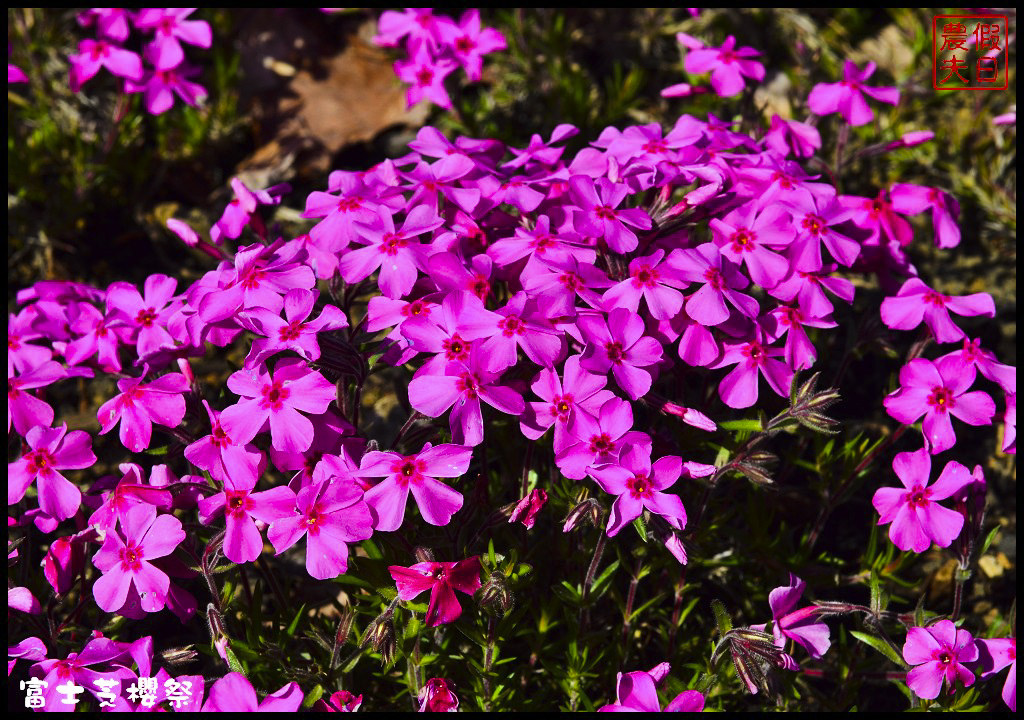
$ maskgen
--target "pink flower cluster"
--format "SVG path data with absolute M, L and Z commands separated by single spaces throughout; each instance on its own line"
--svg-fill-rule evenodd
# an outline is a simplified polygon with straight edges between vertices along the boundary
M 125 93 L 144 93 L 146 110 L 152 114 L 159 115 L 172 107 L 175 94 L 185 103 L 194 106 L 207 94 L 204 88 L 191 80 L 200 70 L 186 62 L 183 44 L 206 48 L 212 46 L 212 31 L 207 21 L 187 19 L 197 8 L 146 8 L 137 10 L 124 8 L 91 8 L 77 16 L 81 27 L 95 28 L 96 39 L 83 39 L 79 44 L 79 51 L 71 56 L 70 85 L 75 93 L 102 68 L 123 80 Z M 143 51 L 141 55 L 127 47 L 133 29 L 142 35 Z
M 471 82 L 479 81 L 482 76 L 483 57 L 492 52 L 503 50 L 507 47 L 505 39 L 498 30 L 481 26 L 479 9 L 467 9 L 458 22 L 445 15 L 435 15 L 430 8 L 409 8 L 402 12 L 386 10 L 379 19 L 378 34 L 373 40 L 378 46 L 395 47 L 402 41 L 409 58 L 395 62 L 395 74 L 408 86 L 407 103 L 410 108 L 425 98 L 446 110 L 452 108 L 451 100 L 444 86 L 444 79 L 458 68 L 462 68 Z

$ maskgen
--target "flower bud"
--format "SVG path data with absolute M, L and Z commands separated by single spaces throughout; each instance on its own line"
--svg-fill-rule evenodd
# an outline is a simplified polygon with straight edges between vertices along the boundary
M 477 593 L 478 603 L 482 609 L 491 614 L 497 616 L 506 614 L 514 605 L 514 597 L 508 585 L 507 579 L 503 573 L 496 571 L 491 573 L 487 581 Z
M 367 630 L 360 647 L 370 646 L 382 656 L 382 665 L 387 666 L 393 662 L 397 648 L 396 634 L 390 611 L 377 618 Z
M 520 522 L 528 529 L 532 529 L 536 516 L 548 500 L 547 492 L 542 489 L 535 488 L 527 497 L 525 497 L 516 505 L 509 518 L 509 523 Z
M 456 712 L 459 705 L 459 700 L 450 689 L 449 682 L 440 678 L 431 678 L 420 690 L 419 697 L 421 703 L 419 712 Z
M 585 521 L 596 527 L 600 526 L 603 513 L 600 503 L 595 498 L 589 498 L 584 500 L 571 510 L 566 519 L 563 528 L 563 532 L 569 532 L 576 528 L 580 523 Z

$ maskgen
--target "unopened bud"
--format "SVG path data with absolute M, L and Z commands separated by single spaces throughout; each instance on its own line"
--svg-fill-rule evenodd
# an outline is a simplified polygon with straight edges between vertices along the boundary
M 497 616 L 504 615 L 511 610 L 514 604 L 514 597 L 508 585 L 507 579 L 503 573 L 496 571 L 491 573 L 487 581 L 477 593 L 479 606 L 490 614 Z
M 535 488 L 529 495 L 525 497 L 516 505 L 509 518 L 509 523 L 520 522 L 528 529 L 532 529 L 536 516 L 548 500 L 548 494 L 543 489 Z
M 199 656 L 198 652 L 194 650 L 192 645 L 188 645 L 180 648 L 171 648 L 160 652 L 161 658 L 169 665 L 173 667 L 185 665 L 197 660 Z
M 383 665 L 388 666 L 393 662 L 397 649 L 396 634 L 391 613 L 388 612 L 376 619 L 368 629 L 361 643 L 361 648 L 368 645 L 381 655 Z
M 429 548 L 418 546 L 413 551 L 418 562 L 436 562 L 432 552 Z
M 563 528 L 563 532 L 569 532 L 573 530 L 581 523 L 585 521 L 596 527 L 600 526 L 603 513 L 600 503 L 595 498 L 589 498 L 584 500 L 571 510 L 566 518 Z

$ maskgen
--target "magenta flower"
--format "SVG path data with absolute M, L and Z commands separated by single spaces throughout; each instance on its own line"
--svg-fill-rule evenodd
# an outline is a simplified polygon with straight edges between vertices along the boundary
M 686 281 L 704 284 L 686 300 L 686 312 L 694 321 L 705 326 L 714 326 L 726 321 L 730 314 L 726 300 L 744 315 L 753 318 L 757 316 L 759 309 L 758 303 L 754 298 L 736 291 L 747 287 L 751 283 L 729 259 L 724 259 L 717 245 L 710 243 L 705 243 L 693 248 L 674 249 L 666 262 Z
M 650 230 L 652 226 L 651 218 L 640 208 L 618 208 L 629 192 L 625 185 L 614 183 L 603 176 L 595 180 L 582 174 L 569 178 L 569 190 L 576 209 L 574 224 L 576 231 L 585 236 L 603 238 L 609 248 L 620 253 L 632 252 L 638 245 L 638 238 L 631 228 L 642 230 Z
M 978 316 L 995 317 L 995 304 L 989 293 L 975 293 L 970 295 L 953 297 L 942 294 L 930 288 L 918 278 L 910 278 L 905 282 L 896 295 L 885 298 L 881 305 L 881 318 L 889 328 L 909 330 L 918 326 L 923 320 L 932 332 L 937 342 L 954 342 L 965 337 L 965 333 L 951 320 L 950 311 L 963 316 Z
M 225 514 L 226 533 L 224 541 L 224 555 L 234 563 L 252 562 L 258 558 L 263 548 L 263 540 L 256 522 L 272 523 L 295 514 L 295 493 L 285 485 L 260 492 L 252 492 L 256 485 L 257 476 L 241 474 L 229 475 L 224 481 L 224 492 L 199 501 L 199 517 L 202 524 L 209 524 L 222 510 Z
M 458 562 L 421 562 L 409 567 L 389 566 L 389 571 L 396 582 L 399 597 L 405 601 L 413 600 L 426 590 L 430 589 L 430 599 L 425 620 L 428 627 L 432 627 L 453 622 L 461 615 L 462 609 L 455 595 L 455 590 L 471 595 L 481 587 L 480 574 L 482 568 L 478 557 L 474 556 Z
M 320 359 L 320 348 L 317 337 L 320 332 L 348 327 L 347 317 L 340 309 L 331 304 L 325 305 L 317 319 L 310 319 L 318 296 L 316 291 L 294 288 L 284 296 L 284 318 L 263 308 L 256 308 L 249 313 L 249 320 L 263 337 L 255 338 L 245 362 L 246 367 L 253 367 L 275 354 L 287 350 L 292 350 L 310 362 Z
M 309 369 L 304 361 L 295 357 L 279 360 L 272 375 L 261 368 L 251 371 L 240 370 L 229 377 L 227 384 L 230 390 L 241 396 L 240 402 L 227 408 L 221 413 L 220 421 L 224 431 L 237 444 L 249 443 L 268 421 L 273 446 L 281 451 L 302 452 L 310 448 L 314 433 L 313 424 L 302 413 L 322 415 L 336 398 L 336 388 L 319 373 Z
M 173 348 L 175 343 L 165 326 L 175 307 L 171 304 L 177 285 L 177 280 L 161 274 L 154 274 L 147 278 L 144 285 L 144 294 L 140 294 L 136 286 L 126 282 L 113 282 L 107 292 L 107 303 L 111 327 L 124 326 L 132 331 L 127 341 L 135 344 L 140 358 L 144 358 L 161 350 Z
M 151 560 L 169 555 L 186 538 L 181 522 L 172 515 L 158 515 L 155 507 L 148 505 L 138 505 L 126 513 L 122 526 L 124 540 L 120 533 L 109 530 L 106 534 L 103 546 L 93 559 L 94 565 L 104 573 L 94 584 L 93 591 L 98 605 L 107 612 L 116 612 L 126 603 L 130 587 L 134 586 L 141 600 L 141 608 L 147 612 L 157 612 L 165 606 L 170 583 L 167 574 L 152 564 Z
M 91 449 L 91 439 L 88 433 L 78 430 L 67 433 L 67 425 L 62 423 L 57 429 L 37 426 L 29 430 L 25 438 L 29 451 L 16 461 L 8 464 L 8 505 L 20 502 L 33 480 L 37 480 L 38 506 L 47 514 L 60 521 L 73 516 L 81 504 L 81 491 L 58 471 L 69 469 L 81 469 L 89 467 L 97 460 Z
M 865 93 L 875 100 L 897 106 L 900 96 L 899 90 L 894 87 L 868 87 L 863 85 L 875 71 L 877 65 L 873 62 L 869 62 L 862 71 L 851 60 L 845 60 L 843 72 L 843 80 L 838 83 L 820 83 L 813 88 L 808 98 L 808 104 L 813 113 L 820 115 L 840 112 L 848 123 L 853 126 L 863 125 L 871 121 L 874 115 L 861 93 Z
M 772 628 L 776 646 L 784 649 L 786 638 L 790 639 L 802 646 L 808 651 L 812 658 L 819 659 L 827 652 L 830 646 L 830 632 L 827 624 L 816 622 L 818 610 L 816 606 L 807 606 L 797 610 L 795 608 L 806 587 L 806 583 L 791 573 L 789 585 L 777 587 L 770 592 L 769 599 L 774 623 Z
M 451 99 L 444 87 L 444 79 L 459 66 L 455 61 L 434 56 L 429 52 L 425 43 L 411 42 L 409 47 L 411 59 L 395 61 L 394 70 L 398 78 L 409 85 L 406 94 L 407 107 L 411 108 L 425 98 L 440 107 L 448 110 L 452 109 Z
M 185 20 L 189 15 L 195 12 L 196 8 L 145 8 L 140 10 L 135 22 L 136 28 L 154 31 L 153 39 L 146 48 L 146 58 L 159 70 L 169 70 L 179 65 L 184 59 L 184 53 L 180 41 L 203 48 L 209 48 L 212 44 L 212 33 L 209 23 L 199 20 Z
M 754 283 L 766 289 L 771 289 L 786 277 L 789 271 L 789 260 L 768 247 L 782 248 L 793 242 L 793 226 L 788 214 L 781 206 L 771 206 L 758 213 L 755 204 L 748 204 L 745 210 L 733 211 L 721 219 L 713 218 L 710 222 L 715 244 L 719 247 L 722 255 L 737 264 L 745 264 L 750 277 Z
M 217 244 L 221 244 L 224 238 L 238 238 L 244 229 L 254 218 L 259 219 L 254 213 L 260 205 L 272 206 L 280 204 L 283 195 L 291 189 L 287 184 L 276 185 L 263 190 L 250 190 L 238 177 L 233 177 L 229 183 L 235 195 L 225 208 L 222 215 L 210 229 L 210 239 Z M 261 219 L 257 229 L 263 228 Z
M 634 420 L 631 405 L 620 398 L 613 396 L 602 405 L 596 418 L 585 412 L 575 412 L 571 417 L 568 433 L 571 437 L 563 448 L 556 453 L 556 463 L 564 476 L 571 479 L 583 479 L 590 468 L 617 462 L 624 449 L 635 446 L 645 447 L 649 453 L 651 445 L 651 438 L 643 432 L 632 430 Z
M 650 448 L 643 445 L 634 445 L 624 449 L 616 463 L 599 466 L 589 471 L 591 475 L 604 491 L 617 496 L 610 513 L 606 531 L 609 536 L 615 536 L 628 523 L 641 515 L 644 509 L 661 516 L 673 527 L 680 530 L 686 526 L 686 512 L 681 500 L 678 496 L 663 492 L 672 486 L 679 478 L 683 468 L 681 459 L 676 456 L 665 456 L 651 463 Z
M 307 538 L 306 557 L 307 573 L 319 580 L 333 579 L 347 571 L 348 543 L 370 538 L 373 531 L 371 515 L 358 485 L 341 479 L 336 481 L 311 484 L 299 491 L 295 503 L 298 513 L 275 521 L 268 532 L 268 538 L 279 555 L 294 544 L 305 534 Z
M 722 356 L 709 366 L 714 369 L 736 365 L 719 383 L 719 395 L 729 407 L 740 409 L 750 407 L 758 401 L 759 375 L 763 375 L 772 389 L 780 396 L 786 397 L 789 391 L 794 370 L 777 357 L 784 354 L 784 350 L 769 346 L 763 330 L 760 326 L 756 326 L 748 338 L 734 342 L 724 342 Z
M 773 115 L 770 129 L 765 135 L 764 139 L 766 147 L 785 157 L 792 151 L 797 157 L 811 157 L 821 146 L 820 134 L 816 127 L 805 123 L 793 120 L 786 120 L 777 115 Z
M 759 82 L 765 78 L 765 68 L 761 63 L 748 58 L 759 56 L 760 52 L 750 47 L 735 48 L 736 40 L 731 34 L 719 48 L 708 48 L 692 49 L 687 53 L 684 63 L 686 72 L 696 74 L 711 73 L 711 84 L 716 93 L 723 97 L 730 97 L 739 94 L 745 85 L 744 76 Z
M 296 713 L 303 702 L 304 695 L 298 684 L 294 682 L 289 683 L 260 702 L 256 693 L 249 681 L 240 673 L 232 672 L 217 681 L 211 686 L 208 696 L 200 712 L 229 712 L 234 713 L 257 712 Z
M 357 477 L 384 477 L 382 481 L 366 492 L 365 500 L 376 516 L 376 530 L 395 531 L 402 525 L 409 494 L 413 496 L 425 521 L 431 525 L 444 526 L 463 505 L 462 494 L 435 478 L 440 477 L 450 478 L 459 477 L 467 472 L 472 456 L 471 448 L 448 444 L 432 446 L 428 442 L 420 453 L 408 456 L 392 452 L 369 452 L 363 456 Z
M 84 83 L 96 75 L 100 68 L 104 67 L 113 74 L 128 80 L 139 81 L 143 76 L 142 62 L 137 54 L 109 42 L 84 39 L 79 43 L 79 53 L 70 56 L 71 69 L 70 74 L 70 87 L 73 92 L 78 92 Z
M 548 501 L 548 493 L 542 489 L 534 488 L 529 494 L 518 502 L 509 517 L 509 523 L 521 522 L 527 529 L 531 529 L 534 525 L 536 517 L 539 512 Z
M 935 188 L 902 183 L 896 183 L 891 187 L 890 194 L 895 211 L 905 214 L 917 214 L 931 209 L 935 243 L 938 248 L 952 248 L 960 244 L 961 232 L 956 220 L 960 210 L 959 205 L 953 197 Z
M 580 362 L 582 368 L 593 373 L 606 373 L 610 370 L 619 386 L 634 400 L 646 394 L 650 389 L 652 382 L 652 372 L 644 369 L 655 365 L 662 359 L 662 347 L 654 338 L 644 335 L 645 326 L 641 316 L 623 307 L 617 307 L 609 313 L 606 321 L 603 314 L 580 315 L 576 321 L 586 345 L 585 350 Z
M 34 426 L 50 427 L 54 418 L 54 411 L 46 402 L 26 390 L 48 386 L 58 380 L 68 376 L 68 372 L 56 361 L 49 360 L 16 376 L 9 372 L 8 381 L 8 429 L 10 433 L 12 424 L 18 434 L 25 436 Z
M 533 381 L 532 390 L 544 402 L 528 402 L 519 426 L 525 437 L 534 440 L 542 436 L 549 427 L 555 426 L 553 444 L 556 454 L 575 441 L 568 433 L 568 428 L 576 413 L 584 412 L 593 417 L 597 416 L 603 404 L 615 395 L 605 388 L 606 380 L 604 376 L 589 373 L 580 366 L 580 355 L 573 355 L 565 361 L 561 380 L 555 369 L 550 367 L 541 370 Z
M 903 651 L 903 658 L 908 664 L 916 666 L 907 673 L 906 683 L 916 695 L 924 699 L 934 699 L 938 697 L 944 682 L 948 684 L 950 694 L 954 691 L 957 678 L 968 688 L 974 683 L 975 676 L 964 664 L 975 661 L 980 653 L 972 635 L 965 629 L 959 629 L 949 620 L 944 619 L 929 627 L 913 627 L 909 629 Z
M 452 690 L 450 681 L 440 678 L 430 678 L 420 690 L 418 698 L 421 702 L 419 712 L 458 712 L 459 700 Z
M 664 666 L 665 674 L 668 670 L 668 663 L 663 663 L 649 672 L 637 671 L 617 674 L 616 703 L 600 707 L 598 712 L 662 712 L 657 690 L 657 686 L 664 676 L 660 671 Z M 703 710 L 705 699 L 699 691 L 687 690 L 677 696 L 665 707 L 664 712 L 699 712 Z
M 177 67 L 166 70 L 157 70 L 146 74 L 140 82 L 126 81 L 126 92 L 133 93 L 144 92 L 145 104 L 148 112 L 154 115 L 162 114 L 172 107 L 175 94 L 189 105 L 197 108 L 200 101 L 206 98 L 207 92 L 205 88 L 189 79 L 199 74 L 199 69 L 190 67 L 183 63 Z
M 904 488 L 878 488 L 871 501 L 880 516 L 878 525 L 892 523 L 889 532 L 890 540 L 903 551 L 924 552 L 934 542 L 941 547 L 948 547 L 959 535 L 964 523 L 964 517 L 958 512 L 940 506 L 937 501 L 946 499 L 954 495 L 972 482 L 972 475 L 966 467 L 954 460 L 948 463 L 934 484 L 929 486 L 931 458 L 926 448 L 916 451 L 897 454 L 893 462 L 893 468 Z
M 122 393 L 102 404 L 98 412 L 98 418 L 102 428 L 100 434 L 106 434 L 120 421 L 119 436 L 122 444 L 132 452 L 140 452 L 150 446 L 153 422 L 174 429 L 180 424 L 185 414 L 185 402 L 183 394 L 189 390 L 189 382 L 182 373 L 173 373 L 160 377 L 148 384 L 142 384 L 143 377 L 118 380 L 118 388 Z
M 444 42 L 451 47 L 458 62 L 465 70 L 470 81 L 479 81 L 481 77 L 483 55 L 493 52 L 503 50 L 508 46 L 504 37 L 497 29 L 481 27 L 479 10 L 472 8 L 464 12 L 457 26 L 453 24 L 442 25 L 440 33 Z
M 631 260 L 629 264 L 630 277 L 618 283 L 604 293 L 603 298 L 606 307 L 610 310 L 617 307 L 622 307 L 636 313 L 641 298 L 645 299 L 648 309 L 653 317 L 660 320 L 668 320 L 677 315 L 683 304 L 683 295 L 679 290 L 688 284 L 680 272 L 667 263 L 663 263 L 664 251 L 659 249 L 650 255 Z
M 1014 637 L 1007 638 L 981 639 L 976 640 L 980 655 L 978 664 L 983 679 L 999 672 L 1008 666 L 1010 669 L 1002 690 L 1002 698 L 1011 711 L 1016 711 L 1015 693 L 1016 681 L 1016 641 Z
M 952 425 L 951 415 L 971 425 L 978 426 L 990 424 L 995 413 L 995 404 L 991 397 L 983 391 L 966 392 L 977 376 L 974 367 L 966 364 L 956 356 L 946 356 L 934 362 L 923 358 L 917 358 L 901 368 L 899 377 L 901 388 L 885 398 L 884 405 L 891 416 L 903 423 L 912 424 L 923 416 L 923 432 L 927 448 L 934 455 L 955 446 L 956 438 Z

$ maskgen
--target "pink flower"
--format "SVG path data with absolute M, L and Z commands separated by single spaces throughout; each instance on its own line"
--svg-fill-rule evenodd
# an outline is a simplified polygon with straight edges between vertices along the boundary
M 256 522 L 273 523 L 294 514 L 295 502 L 295 493 L 286 486 L 277 487 L 261 492 L 252 492 L 256 485 L 257 477 L 243 473 L 230 475 L 225 479 L 223 492 L 200 501 L 199 506 L 200 522 L 208 525 L 222 510 L 225 514 L 226 535 L 224 541 L 224 555 L 234 563 L 252 562 L 258 558 L 263 548 L 263 540 Z
M 961 234 L 957 221 L 960 208 L 956 200 L 950 195 L 935 188 L 903 183 L 895 183 L 889 192 L 895 211 L 908 215 L 917 214 L 931 208 L 935 245 L 940 248 L 955 248 L 960 242 Z
M 891 416 L 903 423 L 912 424 L 924 415 L 922 427 L 926 446 L 933 455 L 955 446 L 956 439 L 951 420 L 952 415 L 973 426 L 990 425 L 995 412 L 995 404 L 987 393 L 980 391 L 966 392 L 976 378 L 976 370 L 956 356 L 946 356 L 934 362 L 923 358 L 914 359 L 900 370 L 900 389 L 885 398 L 884 405 Z
M 521 522 L 528 529 L 532 529 L 535 522 L 536 516 L 543 507 L 548 502 L 548 494 L 543 489 L 535 488 L 525 497 L 519 501 L 513 510 L 509 518 L 509 523 Z
M 656 365 L 662 358 L 662 347 L 654 338 L 644 335 L 645 327 L 641 316 L 623 307 L 617 307 L 608 314 L 607 321 L 603 314 L 580 315 L 576 323 L 587 346 L 579 364 L 584 369 L 593 373 L 605 374 L 610 370 L 618 385 L 634 400 L 644 396 L 650 389 L 652 382 L 652 371 L 645 369 Z
M 122 527 L 124 539 L 114 530 L 107 531 L 103 546 L 93 559 L 94 565 L 104 573 L 94 584 L 93 590 L 98 606 L 108 612 L 115 612 L 125 605 L 130 588 L 134 586 L 140 598 L 142 610 L 155 613 L 165 607 L 170 583 L 167 574 L 152 564 L 151 560 L 170 555 L 179 544 L 185 540 L 185 533 L 179 520 L 171 515 L 157 515 L 157 509 L 150 505 L 138 505 L 126 513 Z
M 457 445 L 443 444 L 432 447 L 428 442 L 420 453 L 408 456 L 392 452 L 368 452 L 362 459 L 358 477 L 385 477 L 382 481 L 366 492 L 365 500 L 377 517 L 376 530 L 395 531 L 402 525 L 408 497 L 411 492 L 425 521 L 431 525 L 444 526 L 462 506 L 463 498 L 460 493 L 435 478 L 439 477 L 452 478 L 461 476 L 467 471 L 473 453 L 470 448 Z
M 67 425 L 62 423 L 57 429 L 37 426 L 28 431 L 25 442 L 30 450 L 15 462 L 8 465 L 8 505 L 15 504 L 23 498 L 32 481 L 36 480 L 39 507 L 47 514 L 62 521 L 73 516 L 80 506 L 81 496 L 79 489 L 58 471 L 65 469 L 81 469 L 89 467 L 97 460 L 91 449 L 91 439 L 88 433 L 78 430 L 67 433 Z
M 972 482 L 971 472 L 956 460 L 948 463 L 934 484 L 928 486 L 932 459 L 926 448 L 916 451 L 897 454 L 892 466 L 904 488 L 878 488 L 871 501 L 880 516 L 878 525 L 892 523 L 889 532 L 890 540 L 903 551 L 923 552 L 934 542 L 942 547 L 948 547 L 959 535 L 964 523 L 964 517 L 958 512 L 939 506 L 937 501 L 946 499 L 957 493 Z
M 684 62 L 686 72 L 696 74 L 711 73 L 711 84 L 716 93 L 723 97 L 730 97 L 739 94 L 743 89 L 745 83 L 743 77 L 748 77 L 758 82 L 764 80 L 765 68 L 761 63 L 747 58 L 759 56 L 760 52 L 750 47 L 735 48 L 736 38 L 730 34 L 720 48 L 707 48 L 693 49 L 689 51 Z
M 663 663 L 648 672 L 638 671 L 617 674 L 616 703 L 600 707 L 598 712 L 662 712 L 657 687 L 669 670 L 668 663 Z M 691 690 L 687 690 L 677 696 L 665 707 L 664 712 L 699 712 L 703 710 L 705 699 L 701 693 Z
M 452 691 L 449 681 L 439 678 L 431 678 L 420 690 L 418 698 L 421 702 L 419 712 L 458 712 L 459 700 Z
M 412 600 L 429 588 L 431 595 L 425 620 L 428 627 L 432 627 L 453 622 L 461 615 L 462 609 L 455 595 L 455 589 L 470 595 L 481 587 L 480 574 L 482 568 L 477 555 L 458 562 L 421 562 L 409 567 L 390 566 L 389 571 L 396 582 L 399 597 L 406 602 Z
M 298 684 L 294 682 L 289 683 L 260 702 L 256 693 L 249 681 L 241 673 L 233 672 L 214 682 L 201 712 L 230 712 L 234 713 L 255 712 L 296 713 L 301 705 L 304 695 Z
M 576 231 L 583 235 L 596 238 L 603 238 L 609 248 L 620 253 L 628 253 L 636 249 L 639 241 L 636 235 L 629 227 L 641 230 L 651 230 L 652 220 L 645 211 L 639 208 L 619 208 L 629 191 L 625 185 L 614 183 L 603 176 L 595 180 L 582 174 L 569 178 L 569 190 L 575 206 L 574 225 Z
M 111 73 L 131 81 L 140 81 L 143 76 L 142 62 L 137 54 L 109 42 L 86 39 L 79 43 L 79 53 L 70 56 L 71 69 L 70 74 L 70 87 L 73 92 L 78 92 L 83 84 L 94 76 L 102 66 L 107 68 Z
M 177 67 L 184 59 L 184 52 L 179 41 L 205 48 L 212 47 L 212 33 L 209 23 L 199 20 L 185 20 L 189 15 L 195 12 L 196 8 L 147 8 L 140 10 L 135 22 L 137 28 L 154 31 L 153 39 L 146 48 L 146 58 L 159 70 L 167 70 Z
M 185 414 L 185 402 L 183 394 L 189 390 L 189 382 L 180 372 L 165 375 L 148 384 L 142 384 L 143 377 L 118 380 L 118 388 L 122 393 L 102 404 L 98 412 L 98 418 L 101 425 L 101 434 L 106 434 L 120 421 L 119 437 L 123 445 L 132 452 L 140 452 L 150 446 L 153 422 L 174 429 L 180 424 Z
M 972 635 L 966 629 L 958 629 L 950 620 L 941 620 L 930 627 L 914 627 L 909 629 L 903 651 L 903 658 L 908 664 L 917 666 L 908 672 L 906 680 L 909 687 L 917 696 L 926 699 L 934 699 L 938 697 L 944 681 L 948 684 L 950 693 L 954 691 L 957 678 L 968 688 L 974 683 L 975 677 L 964 665 L 978 659 L 979 651 Z
M 450 97 L 444 86 L 444 79 L 459 66 L 454 60 L 434 57 L 428 50 L 424 43 L 412 42 L 409 44 L 411 59 L 406 61 L 396 61 L 394 68 L 396 74 L 401 80 L 409 85 L 406 95 L 407 108 L 411 108 L 425 98 L 442 108 L 450 110 L 452 106 Z
M 158 70 L 148 73 L 140 82 L 126 81 L 126 92 L 133 93 L 144 92 L 147 111 L 155 116 L 161 114 L 172 108 L 175 93 L 188 105 L 198 107 L 200 101 L 207 96 L 206 88 L 188 79 L 199 74 L 199 70 L 183 63 L 175 68 L 164 70 Z
M 1016 642 L 1014 637 L 1007 638 L 981 639 L 976 640 L 980 654 L 979 661 L 981 677 L 985 678 L 997 673 L 1008 666 L 1010 667 L 1002 692 L 1002 699 L 1012 711 L 1016 711 L 1015 693 L 1016 681 Z
M 314 430 L 311 422 L 303 413 L 322 415 L 336 398 L 336 388 L 319 373 L 309 369 L 304 361 L 295 357 L 279 360 L 272 375 L 259 368 L 252 372 L 241 370 L 230 375 L 227 386 L 242 398 L 239 403 L 227 408 L 221 413 L 220 420 L 223 429 L 237 445 L 250 442 L 265 424 L 269 423 L 273 446 L 281 451 L 302 452 L 309 448 L 313 440 Z
M 617 463 L 598 466 L 589 472 L 602 489 L 617 496 L 610 513 L 606 531 L 609 536 L 614 536 L 630 522 L 640 516 L 644 509 L 661 516 L 673 527 L 680 530 L 686 526 L 686 511 L 679 496 L 665 492 L 679 479 L 683 468 L 681 459 L 676 456 L 665 456 L 651 463 L 650 448 L 643 445 L 635 445 L 624 449 Z
M 457 26 L 453 24 L 441 25 L 441 35 L 444 42 L 450 46 L 456 58 L 465 70 L 470 81 L 480 81 L 483 55 L 505 49 L 507 44 L 503 35 L 497 29 L 481 27 L 479 9 L 469 9 L 462 15 Z
M 895 296 L 885 298 L 881 305 L 881 317 L 888 327 L 907 331 L 918 326 L 923 319 L 938 342 L 954 342 L 965 337 L 965 333 L 951 320 L 950 311 L 963 316 L 978 316 L 995 317 L 995 304 L 989 293 L 975 293 L 970 295 L 953 297 L 942 294 L 930 288 L 918 278 L 909 278 Z
M 844 65 L 843 80 L 838 83 L 822 83 L 815 86 L 808 97 L 808 105 L 813 112 L 821 116 L 839 111 L 850 125 L 857 126 L 870 122 L 875 115 L 864 99 L 861 93 L 865 93 L 876 100 L 897 106 L 900 96 L 899 90 L 894 87 L 867 87 L 862 84 L 875 72 L 876 66 L 875 62 L 869 62 L 862 71 L 851 60 L 846 60 Z
M 371 515 L 358 485 L 344 479 L 312 484 L 300 490 L 296 498 L 297 513 L 274 521 L 267 535 L 278 555 L 294 545 L 304 534 L 307 538 L 306 557 L 307 572 L 314 578 L 322 580 L 334 578 L 347 571 L 348 543 L 369 538 L 373 532 Z
M 813 605 L 794 610 L 806 587 L 806 583 L 791 573 L 789 585 L 777 587 L 770 592 L 769 601 L 774 622 L 773 631 L 776 646 L 784 649 L 786 638 L 790 639 L 805 648 L 813 658 L 820 659 L 830 648 L 830 632 L 828 626 L 817 621 L 817 608 Z
M 358 710 L 362 704 L 363 699 L 362 695 L 354 695 L 348 691 L 342 690 L 333 693 L 326 699 L 320 699 L 313 705 L 313 710 L 317 712 L 354 712 Z

